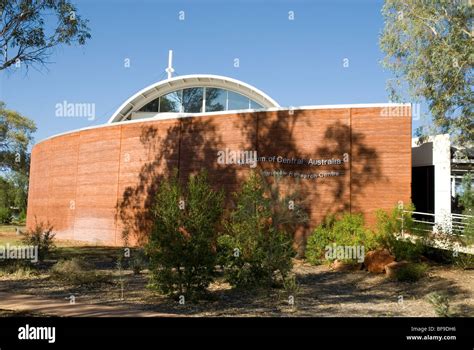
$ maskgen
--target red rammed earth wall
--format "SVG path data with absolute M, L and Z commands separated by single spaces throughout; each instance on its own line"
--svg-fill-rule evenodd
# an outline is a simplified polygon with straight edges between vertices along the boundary
M 74 132 L 54 137 L 39 143 L 32 150 L 27 226 L 33 226 L 35 219 L 52 223 L 59 239 L 68 239 L 108 245 L 123 245 L 122 232 L 128 229 L 131 245 L 144 238 L 150 227 L 146 210 L 152 205 L 154 186 L 173 169 L 178 169 L 181 180 L 201 169 L 207 169 L 212 184 L 217 188 L 223 187 L 227 193 L 235 191 L 251 169 L 247 166 L 217 164 L 217 152 L 221 150 L 257 150 L 258 156 L 281 156 L 285 158 L 341 158 L 344 153 L 349 153 L 350 161 L 339 165 L 313 167 L 285 164 L 259 163 L 258 167 L 267 170 L 298 171 L 304 173 L 343 171 L 343 176 L 313 179 L 303 179 L 298 182 L 311 215 L 309 226 L 294 233 L 297 243 L 329 213 L 345 211 L 362 212 L 369 225 L 374 223 L 375 211 L 380 208 L 390 210 L 400 201 L 409 202 L 411 193 L 411 110 L 403 106 L 403 115 L 386 116 L 387 111 L 380 108 L 349 108 L 289 110 L 266 112 L 255 112 L 202 116 L 198 117 L 125 123 Z M 283 188 L 296 186 L 297 180 L 288 180 L 282 183 Z

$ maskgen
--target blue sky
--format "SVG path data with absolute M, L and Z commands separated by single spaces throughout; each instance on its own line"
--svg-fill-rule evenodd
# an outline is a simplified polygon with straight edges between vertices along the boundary
M 381 15 L 382 0 L 283 0 L 279 1 L 247 0 L 190 0 L 186 1 L 156 0 L 76 0 L 79 14 L 90 20 L 92 39 L 83 47 L 60 47 L 53 52 L 47 69 L 25 71 L 24 67 L 1 73 L 0 99 L 7 103 L 7 107 L 18 111 L 37 122 L 36 141 L 61 132 L 104 123 L 127 98 L 144 87 L 165 77 L 168 49 L 174 49 L 174 65 L 177 75 L 206 73 L 228 76 L 244 81 L 264 91 L 284 106 L 331 104 L 388 102 L 385 83 L 390 74 L 382 69 L 379 63 L 383 56 L 378 46 L 378 39 L 383 27 L 383 19 Z M 55 116 L 55 105 L 64 101 L 75 103 L 95 103 L 96 119 L 92 121 L 85 118 L 59 118 Z M 179 11 L 185 11 L 185 21 L 179 21 Z M 294 21 L 288 19 L 288 11 L 294 11 Z M 234 58 L 240 59 L 240 67 L 234 68 Z M 126 68 L 123 63 L 130 58 L 130 67 Z M 342 64 L 347 57 L 349 65 L 346 69 Z

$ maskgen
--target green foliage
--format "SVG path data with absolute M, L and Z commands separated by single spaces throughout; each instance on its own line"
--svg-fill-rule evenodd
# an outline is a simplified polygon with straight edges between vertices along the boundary
M 459 198 L 459 202 L 464 208 L 464 215 L 474 215 L 474 190 L 472 185 L 474 181 L 472 173 L 468 172 L 463 176 L 461 184 L 461 194 Z
M 415 282 L 419 280 L 426 275 L 428 267 L 426 264 L 420 263 L 410 263 L 406 265 L 399 268 L 395 273 L 395 277 L 398 281 L 405 282 Z
M 0 177 L 0 223 L 7 224 L 11 222 L 12 214 L 10 207 L 13 206 L 14 202 L 13 194 L 14 188 L 11 182 L 4 178 L 5 177 Z
M 305 254 L 307 261 L 314 265 L 318 265 L 322 263 L 325 259 L 326 247 L 333 243 L 334 237 L 332 230 L 335 222 L 335 215 L 331 215 L 326 217 L 322 224 L 315 228 L 311 236 L 309 237 L 307 242 Z
M 26 210 L 22 210 L 24 211 L 21 211 L 17 219 L 12 220 L 12 223 L 15 225 L 25 225 L 26 221 Z
M 467 246 L 474 244 L 474 192 L 472 184 L 473 184 L 473 174 L 469 172 L 463 176 L 461 187 L 461 194 L 459 198 L 459 203 L 464 207 L 463 214 L 469 216 L 465 219 L 464 224 L 465 224 L 463 232 L 463 244 Z
M 21 170 L 19 171 L 13 171 L 9 173 L 8 179 L 11 184 L 11 206 L 18 208 L 16 213 L 20 215 L 19 219 L 23 215 L 24 222 L 26 220 L 27 202 L 28 197 L 29 179 L 29 169 L 26 169 L 26 171 Z M 29 168 L 29 159 L 30 155 L 27 153 L 27 165 Z
M 11 222 L 11 212 L 9 208 L 5 207 L 0 207 L 0 223 L 5 224 L 7 224 Z
M 122 256 L 120 256 L 120 257 L 117 261 L 115 266 L 118 277 L 115 281 L 115 283 L 119 289 L 120 291 L 120 300 L 124 300 L 124 291 L 126 283 L 125 277 L 124 274 L 124 265 Z
M 418 240 L 413 242 L 406 240 L 401 239 L 397 239 L 394 237 L 385 241 L 389 245 L 385 247 L 388 248 L 391 254 L 399 261 L 405 260 L 414 261 L 419 261 L 425 250 L 425 246 L 422 240 Z
M 474 244 L 474 212 L 470 210 L 469 215 L 472 215 L 472 217 L 468 217 L 465 221 L 465 225 L 463 233 L 464 234 L 464 238 L 463 240 L 464 244 L 468 246 Z
M 458 252 L 457 256 L 452 257 L 452 261 L 456 267 L 463 269 L 469 270 L 470 269 L 474 269 L 474 255 L 472 254 Z M 450 251 L 451 255 L 453 254 Z
M 35 225 L 32 229 L 28 229 L 27 231 L 22 233 L 23 237 L 22 242 L 26 245 L 38 246 L 38 257 L 39 261 L 43 261 L 48 255 L 55 247 L 54 240 L 55 235 L 53 232 L 53 226 L 48 223 L 44 223 L 42 222 L 38 223 L 35 217 Z
M 413 205 L 410 205 L 406 208 L 395 207 L 390 214 L 382 210 L 378 210 L 376 214 L 376 234 L 378 245 L 389 250 L 392 255 L 399 261 L 403 260 L 418 261 L 426 248 L 426 236 L 425 227 L 414 222 L 411 213 L 414 209 Z M 402 229 L 405 234 L 409 234 L 412 239 L 406 239 L 401 235 Z M 409 212 L 403 212 L 404 209 Z
M 438 317 L 450 317 L 451 315 L 449 300 L 449 298 L 444 294 L 442 294 L 437 292 L 433 292 L 429 294 L 428 293 L 427 300 L 433 307 L 435 312 Z
M 296 297 L 296 296 L 300 291 L 300 285 L 297 280 L 296 275 L 292 274 L 288 276 L 283 280 L 283 287 L 287 295 L 287 296 L 291 296 Z
M 384 67 L 394 72 L 395 78 L 389 81 L 388 86 L 392 101 L 426 101 L 436 129 L 430 132 L 450 133 L 458 145 L 466 145 L 474 139 L 474 128 L 472 116 L 473 98 L 473 72 L 472 68 L 474 51 L 473 36 L 470 26 L 472 25 L 474 9 L 467 1 L 439 0 L 404 0 L 385 0 L 382 12 L 385 19 L 385 27 L 380 39 L 380 48 L 387 54 L 382 63 Z
M 33 140 L 33 134 L 36 130 L 36 125 L 33 121 L 15 111 L 7 109 L 4 103 L 0 101 L 0 169 L 2 172 L 0 179 L 0 207 L 6 208 L 15 207 L 21 212 L 26 212 L 29 175 L 30 156 L 28 149 Z
M 292 238 L 289 233 L 285 231 L 285 225 L 275 225 L 284 222 L 278 214 L 279 206 L 273 206 L 274 198 L 268 192 L 268 188 L 261 176 L 253 172 L 236 195 L 235 193 L 236 207 L 230 214 L 226 227 L 227 234 L 218 239 L 219 262 L 224 266 L 225 276 L 231 285 L 239 287 L 269 287 L 284 280 L 292 267 L 292 258 L 295 254 L 292 245 Z
M 91 264 L 79 258 L 75 257 L 69 260 L 61 260 L 52 267 L 50 273 L 52 278 L 56 280 L 75 285 L 93 284 L 107 282 L 110 280 L 110 276 L 106 274 L 95 271 L 94 266 Z
M 177 293 L 191 297 L 204 291 L 213 278 L 216 261 L 216 244 L 218 228 L 223 211 L 223 192 L 213 190 L 208 183 L 206 174 L 202 173 L 190 177 L 186 187 L 180 185 L 176 172 L 169 179 L 161 182 L 156 194 L 156 201 L 153 210 L 154 226 L 146 250 L 150 260 L 150 270 L 152 274 L 151 285 L 163 293 L 171 295 Z
M 306 250 L 306 256 L 308 261 L 313 264 L 321 264 L 325 259 L 325 255 L 327 247 L 332 245 L 341 246 L 364 246 L 364 250 L 368 251 L 376 248 L 377 244 L 374 234 L 369 229 L 365 228 L 364 217 L 360 214 L 356 214 L 344 213 L 339 219 L 332 215 L 325 218 L 324 222 L 318 226 L 308 240 Z
M 33 139 L 32 135 L 36 130 L 35 122 L 15 111 L 7 109 L 5 103 L 0 101 L 0 168 L 3 170 L 8 170 L 17 171 L 24 174 L 28 174 L 29 164 L 29 154 L 26 152 Z
M 135 275 L 136 275 L 140 274 L 142 270 L 146 269 L 148 266 L 148 260 L 143 250 L 140 249 L 140 250 L 133 252 L 132 255 L 130 262 L 130 267 Z
M 441 264 L 451 264 L 455 263 L 456 258 L 454 255 L 454 251 L 452 251 L 448 249 L 443 249 L 435 247 L 430 246 L 426 246 L 423 251 L 423 256 L 430 260 L 431 261 Z
M 47 59 L 53 48 L 64 44 L 69 45 L 76 43 L 83 46 L 90 35 L 86 20 L 79 15 L 76 7 L 72 2 L 64 0 L 32 1 L 15 0 L 11 1 L 0 1 L 1 22 L 0 29 L 1 34 L 0 39 L 0 71 L 20 62 L 28 66 L 34 63 L 47 64 Z
M 309 220 L 308 214 L 303 195 L 300 188 L 300 181 L 293 179 L 289 180 L 288 178 L 284 179 L 282 175 L 273 177 L 274 181 L 272 182 L 266 182 L 262 173 L 260 173 L 261 183 L 263 186 L 265 195 L 269 200 L 271 204 L 270 219 L 274 230 L 280 230 L 289 233 L 294 233 L 298 227 L 307 223 Z M 293 189 L 290 191 L 285 191 L 285 195 L 283 195 L 282 187 L 285 187 Z M 287 182 L 291 180 L 291 184 Z

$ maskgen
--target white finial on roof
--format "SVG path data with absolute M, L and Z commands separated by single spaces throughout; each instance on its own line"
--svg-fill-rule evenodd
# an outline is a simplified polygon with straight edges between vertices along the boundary
M 170 79 L 172 76 L 172 72 L 173 74 L 174 70 L 172 66 L 173 52 L 172 50 L 169 50 L 169 54 L 168 67 L 164 70 L 166 71 L 168 75 L 168 79 Z

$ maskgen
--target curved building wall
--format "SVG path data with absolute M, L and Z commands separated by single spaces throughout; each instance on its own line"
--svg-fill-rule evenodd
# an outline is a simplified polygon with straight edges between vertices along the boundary
M 309 108 L 305 109 L 215 114 L 189 118 L 154 120 L 114 124 L 69 133 L 51 138 L 37 144 L 32 151 L 27 223 L 31 227 L 37 221 L 48 221 L 53 225 L 59 239 L 80 240 L 98 244 L 123 245 L 123 231 L 127 232 L 131 245 L 146 237 L 150 223 L 147 209 L 153 204 L 153 194 L 162 177 L 177 169 L 181 180 L 201 169 L 207 169 L 211 183 L 217 188 L 224 187 L 227 193 L 233 192 L 252 169 L 247 165 L 217 163 L 217 151 L 256 150 L 259 158 L 264 157 L 256 166 L 272 179 L 273 171 L 284 171 L 282 189 L 299 187 L 311 219 L 309 225 L 295 233 L 298 240 L 309 233 L 326 214 L 343 211 L 363 212 L 369 223 L 373 223 L 375 211 L 379 208 L 390 210 L 400 201 L 408 202 L 410 198 L 411 174 L 411 112 L 409 107 L 404 106 L 401 113 L 387 113 L 386 107 Z M 298 160 L 344 159 L 349 161 L 338 164 L 309 165 Z M 300 174 L 316 177 L 301 179 Z M 286 163 L 277 162 L 283 158 L 287 159 Z

